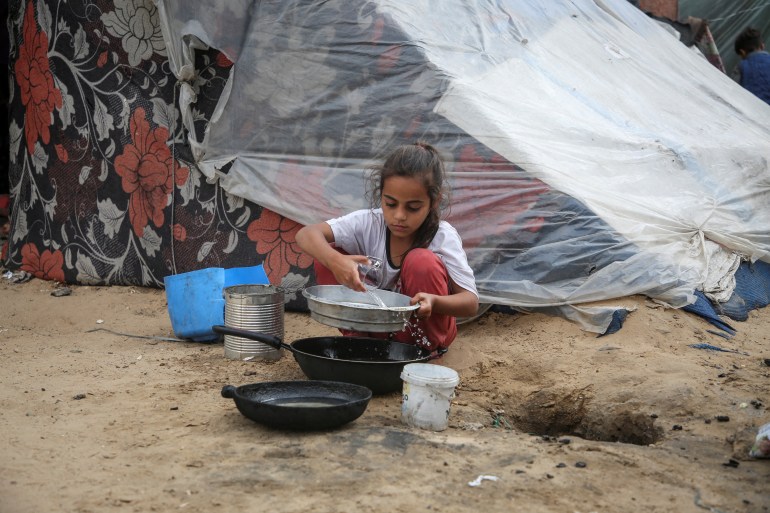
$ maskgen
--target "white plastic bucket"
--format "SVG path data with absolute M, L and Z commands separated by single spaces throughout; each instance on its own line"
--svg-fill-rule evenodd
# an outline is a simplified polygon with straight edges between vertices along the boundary
M 436 431 L 442 431 L 447 428 L 451 402 L 454 397 L 454 391 L 460 380 L 457 372 L 450 368 L 434 364 L 415 363 L 405 365 L 401 374 L 403 382 L 402 409 L 402 421 L 409 426 Z

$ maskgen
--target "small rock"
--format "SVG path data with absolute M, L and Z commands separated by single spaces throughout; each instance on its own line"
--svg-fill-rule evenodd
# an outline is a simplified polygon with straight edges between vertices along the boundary
M 567 465 L 565 463 L 561 462 L 556 465 L 556 468 L 565 468 Z
M 715 417 L 718 422 L 727 422 L 730 420 L 729 416 L 725 415 L 718 415 Z
M 575 463 L 575 467 L 580 468 L 586 468 L 588 464 L 582 461 L 579 461 Z
M 174 411 L 179 409 L 179 407 L 177 406 L 173 406 L 169 408 L 171 409 L 170 410 Z
M 723 466 L 734 468 L 736 468 L 739 466 L 739 462 L 737 460 L 733 459 L 729 459 L 728 462 L 723 463 Z
M 558 441 L 560 444 L 567 445 L 571 443 L 571 439 L 567 438 L 561 438 L 563 439 L 559 439 Z
M 257 374 L 257 372 L 253 370 L 247 370 L 242 374 L 245 376 L 252 376 Z
M 684 428 L 680 425 L 677 424 L 672 426 L 672 430 L 676 431 L 680 431 Z
M 652 414 L 650 414 L 650 418 L 657 419 L 658 417 L 658 415 L 654 413 Z
M 63 287 L 53 290 L 50 295 L 54 297 L 59 297 L 68 296 L 72 294 L 72 290 L 68 287 Z
M 73 396 L 74 401 L 75 400 L 81 400 L 86 398 L 86 394 L 82 393 L 80 393 Z
M 711 424 L 712 420 L 711 422 L 711 419 L 704 419 L 704 422 L 707 424 Z
M 546 474 L 546 478 L 551 479 L 553 479 L 554 476 L 548 473 Z

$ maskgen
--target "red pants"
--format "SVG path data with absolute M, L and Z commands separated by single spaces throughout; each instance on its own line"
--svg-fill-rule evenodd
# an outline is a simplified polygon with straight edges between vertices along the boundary
M 418 248 L 410 251 L 403 261 L 400 274 L 401 294 L 411 297 L 420 292 L 444 296 L 449 295 L 450 291 L 448 272 L 438 256 L 428 249 Z M 340 330 L 344 336 L 363 336 L 377 338 L 388 338 L 401 342 L 420 346 L 432 351 L 441 348 L 447 348 L 457 336 L 456 317 L 433 313 L 428 319 L 417 319 L 415 315 L 409 320 L 409 324 L 403 331 L 392 333 L 366 333 L 347 330 Z M 334 285 L 338 284 L 332 272 L 316 260 L 314 265 L 316 281 L 319 285 Z

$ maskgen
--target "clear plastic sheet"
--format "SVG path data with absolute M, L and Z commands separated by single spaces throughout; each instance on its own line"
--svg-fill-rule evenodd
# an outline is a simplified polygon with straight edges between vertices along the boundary
M 469 2 L 455 0 L 276 2 L 157 0 L 173 72 L 180 78 L 180 108 L 187 127 L 195 121 L 196 72 L 190 64 L 196 48 L 217 47 L 235 63 L 215 115 L 200 140 L 190 128 L 190 145 L 201 171 L 229 191 L 302 223 L 318 222 L 367 205 L 363 192 L 365 171 L 397 144 L 423 139 L 435 144 L 447 158 L 453 192 L 449 220 L 462 235 L 483 302 L 564 312 L 576 305 L 641 293 L 676 307 L 693 302 L 692 292 L 707 283 L 722 283 L 709 267 L 715 253 L 770 261 L 770 107 L 747 92 L 625 0 L 577 0 L 567 3 L 532 0 Z M 610 307 L 601 315 L 565 314 L 600 333 L 612 319 Z

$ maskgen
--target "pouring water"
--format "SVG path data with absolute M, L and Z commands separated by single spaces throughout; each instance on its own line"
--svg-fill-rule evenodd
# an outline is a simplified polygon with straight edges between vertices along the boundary
M 376 287 L 365 283 L 366 291 L 369 296 L 373 299 L 378 306 L 384 309 L 388 309 L 389 308 L 384 302 L 374 291 L 378 289 Z
M 359 276 L 366 289 L 367 294 L 372 298 L 376 305 L 384 309 L 388 309 L 388 306 L 384 302 L 374 291 L 377 290 L 383 279 L 383 263 L 379 258 L 368 256 L 369 264 L 359 264 Z

